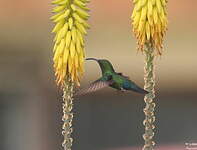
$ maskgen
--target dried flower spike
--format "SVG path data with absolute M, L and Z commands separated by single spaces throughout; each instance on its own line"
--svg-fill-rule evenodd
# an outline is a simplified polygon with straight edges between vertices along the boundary
M 161 55 L 162 51 L 162 46 L 163 38 L 167 29 L 167 15 L 166 8 L 167 0 L 133 0 L 134 6 L 133 14 L 132 14 L 131 18 L 132 20 L 133 30 L 137 39 L 138 39 L 138 48 L 143 51 L 145 43 L 151 43 L 152 47 L 157 51 L 157 54 Z
M 55 42 L 53 52 L 54 50 L 54 57 L 53 59 L 54 63 L 54 67 L 57 85 L 59 85 L 63 87 L 64 81 L 69 81 L 71 77 L 71 81 L 77 84 L 78 85 L 80 85 L 80 80 L 84 72 L 84 67 L 83 69 L 84 61 L 84 36 L 86 33 L 86 29 L 90 27 L 89 26 L 87 22 L 89 15 L 87 11 L 89 10 L 86 6 L 88 1 L 90 0 L 55 0 L 51 3 L 57 6 L 51 11 L 55 13 L 55 15 L 51 17 L 51 20 L 56 24 L 52 32 L 56 34 L 55 35 L 54 42 Z

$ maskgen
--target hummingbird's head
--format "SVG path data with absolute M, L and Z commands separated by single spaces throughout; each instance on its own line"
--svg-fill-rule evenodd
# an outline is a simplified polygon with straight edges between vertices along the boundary
M 112 64 L 108 61 L 109 60 L 103 59 L 89 58 L 86 58 L 86 60 L 93 60 L 98 62 L 100 67 L 102 71 L 102 73 L 105 73 L 107 71 L 115 72 L 114 71 Z

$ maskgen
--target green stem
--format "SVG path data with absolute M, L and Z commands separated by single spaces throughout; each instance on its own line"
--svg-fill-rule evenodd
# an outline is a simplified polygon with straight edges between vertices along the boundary
M 62 121 L 64 122 L 62 128 L 63 129 L 62 134 L 64 136 L 64 140 L 62 144 L 62 145 L 64 148 L 64 150 L 71 150 L 73 140 L 71 136 L 72 130 L 73 132 L 72 125 L 73 115 L 72 111 L 73 105 L 73 83 L 70 81 L 69 81 L 65 83 L 63 90 L 63 114 Z
M 149 91 L 150 93 L 145 95 L 144 100 L 146 105 L 144 109 L 145 117 L 145 119 L 143 123 L 145 127 L 145 132 L 143 136 L 145 143 L 143 149 L 144 150 L 153 150 L 154 148 L 155 142 L 153 141 L 154 133 L 154 129 L 155 127 L 153 123 L 155 122 L 155 116 L 154 114 L 155 104 L 153 100 L 155 97 L 155 92 L 154 88 L 155 84 L 154 65 L 154 57 L 155 59 L 154 49 L 151 44 L 149 44 L 147 43 L 144 51 L 145 57 L 145 67 L 144 69 L 145 73 L 144 77 L 145 83 L 145 87 L 144 85 L 145 90 Z

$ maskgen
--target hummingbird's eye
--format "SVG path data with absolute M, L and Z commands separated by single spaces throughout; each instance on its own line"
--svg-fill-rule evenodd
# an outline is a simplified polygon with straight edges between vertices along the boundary
M 112 80 L 112 75 L 109 75 L 108 78 L 108 80 Z

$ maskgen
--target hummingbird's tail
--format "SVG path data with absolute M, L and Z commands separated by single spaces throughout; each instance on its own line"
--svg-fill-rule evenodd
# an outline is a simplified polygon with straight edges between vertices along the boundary
M 142 94 L 148 94 L 149 92 L 139 87 L 134 90 L 134 91 L 139 93 Z
M 141 94 L 148 94 L 149 92 L 140 87 L 136 84 L 134 82 L 130 81 L 131 82 L 126 82 L 123 84 L 123 88 L 127 90 L 131 90 Z

